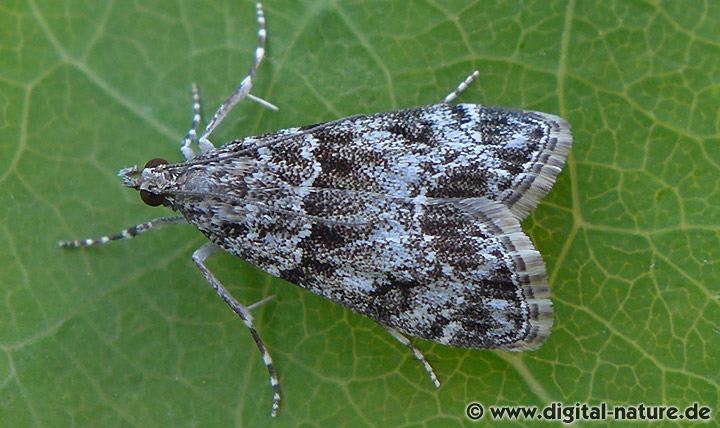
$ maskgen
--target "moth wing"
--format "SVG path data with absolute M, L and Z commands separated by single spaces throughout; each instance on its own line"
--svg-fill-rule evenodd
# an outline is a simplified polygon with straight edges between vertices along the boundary
M 403 269 L 395 270 L 388 285 L 376 288 L 370 315 L 382 323 L 411 335 L 458 347 L 483 348 L 496 348 L 521 351 L 535 349 L 541 345 L 550 332 L 552 324 L 552 305 L 543 260 L 529 239 L 522 231 L 519 223 L 506 206 L 483 197 L 457 201 L 432 201 L 426 205 L 419 228 L 410 231 L 409 241 L 430 243 L 422 254 L 432 254 L 433 262 L 428 264 L 430 275 L 402 276 Z
M 527 334 L 523 339 L 502 348 L 520 351 L 536 349 L 541 345 L 550 333 L 553 322 L 553 311 L 546 271 L 541 255 L 536 249 L 530 239 L 522 230 L 519 221 L 508 215 L 508 208 L 504 205 L 492 202 L 484 198 L 472 198 L 457 202 L 474 217 L 484 224 L 488 226 L 503 245 L 515 268 L 513 279 L 513 284 L 517 287 L 525 302 L 527 329 Z
M 264 189 L 262 195 L 256 195 L 262 204 L 229 197 L 229 192 L 218 192 L 203 200 L 213 215 L 213 228 L 198 226 L 213 242 L 262 269 L 410 335 L 457 347 L 527 350 L 539 346 L 548 334 L 552 323 L 552 311 L 544 266 L 541 257 L 506 206 L 486 198 L 448 199 L 393 197 L 364 191 L 295 187 Z
M 535 131 L 525 132 L 526 137 L 524 141 L 527 153 L 520 173 L 513 178 L 511 191 L 501 200 L 516 217 L 522 220 L 537 206 L 539 202 L 551 189 L 563 167 L 572 144 L 572 137 L 570 124 L 561 117 L 541 112 L 531 112 L 523 111 L 518 114 L 526 120 L 532 116 Z
M 287 199 L 285 207 L 302 206 L 302 210 L 291 216 L 269 209 L 256 216 L 245 212 L 228 219 L 251 233 L 243 233 L 229 245 L 241 257 L 276 275 L 412 336 L 460 347 L 524 350 L 537 348 L 549 333 L 552 322 L 552 310 L 544 265 L 539 254 L 505 205 L 485 198 L 456 199 L 392 198 L 367 192 L 333 189 L 302 189 L 302 197 L 288 199 L 276 190 L 271 200 L 278 204 Z M 293 246 L 267 246 L 265 242 L 294 242 Z
M 483 197 L 506 204 L 515 217 L 523 220 L 551 188 L 563 166 L 572 143 L 570 125 L 562 118 L 547 113 L 492 108 L 471 104 L 438 104 L 370 115 L 360 115 L 305 127 L 288 129 L 231 143 L 227 148 L 256 157 L 263 174 L 280 182 L 319 188 L 367 191 L 397 197 L 414 197 L 421 194 L 433 198 L 458 199 Z

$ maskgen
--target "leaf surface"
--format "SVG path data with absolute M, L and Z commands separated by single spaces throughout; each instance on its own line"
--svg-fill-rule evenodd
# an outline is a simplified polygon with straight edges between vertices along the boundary
M 471 426 L 464 406 L 473 400 L 488 405 L 546 405 L 552 402 L 689 405 L 695 402 L 720 410 L 720 113 L 720 2 L 565 1 L 522 2 L 266 1 L 269 47 L 253 92 L 281 107 L 279 114 L 242 102 L 213 137 L 214 142 L 347 116 L 438 102 L 474 68 L 482 75 L 460 100 L 561 114 L 572 123 L 575 141 L 568 163 L 550 194 L 522 225 L 546 259 L 556 313 L 553 332 L 540 351 L 522 354 L 461 350 L 416 340 L 444 384 L 437 391 L 409 352 L 371 321 L 259 271 L 228 255 L 214 256 L 208 264 L 241 302 L 251 303 L 273 294 L 275 298 L 254 311 L 257 326 L 276 362 L 284 399 L 278 420 L 270 419 L 271 392 L 263 364 L 245 327 L 206 284 L 189 257 L 205 238 L 189 226 L 170 227 L 126 242 L 76 251 L 60 251 L 57 240 L 103 235 L 166 213 L 146 206 L 114 176 L 119 168 L 157 158 L 180 159 L 177 147 L 190 122 L 190 83 L 199 82 L 207 117 L 242 78 L 251 60 L 256 38 L 253 3 L 239 0 L 130 2 L 123 1 L 11 0 L 0 6 L 0 340 L 0 419 L 9 426 L 270 426 Z

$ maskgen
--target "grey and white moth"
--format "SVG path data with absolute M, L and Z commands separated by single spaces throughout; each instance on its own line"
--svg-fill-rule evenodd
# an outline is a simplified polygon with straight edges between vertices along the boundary
M 125 185 L 139 191 L 144 203 L 169 207 L 183 216 L 160 218 L 103 238 L 60 242 L 65 247 L 86 246 L 137 235 L 158 225 L 189 221 L 210 240 L 193 254 L 193 259 L 209 283 L 249 328 L 267 367 L 274 392 L 272 415 L 276 416 L 280 403 L 279 386 L 270 355 L 256 330 L 248 308 L 234 299 L 203 263 L 212 253 L 221 248 L 272 274 L 372 318 L 413 351 L 438 386 L 432 367 L 403 334 L 457 347 L 521 351 L 536 349 L 548 336 L 552 323 L 552 307 L 543 260 L 519 225 L 552 186 L 565 161 L 572 142 L 569 124 L 561 118 L 547 113 L 490 108 L 474 104 L 451 104 L 479 73 L 473 73 L 439 104 L 369 115 L 362 115 L 235 140 L 216 149 L 208 138 L 236 103 L 247 96 L 269 107 L 273 105 L 249 94 L 255 72 L 263 57 L 266 34 L 263 7 L 257 3 L 258 45 L 252 67 L 233 94 L 222 104 L 199 138 L 200 102 L 197 87 L 193 85 L 193 122 L 180 148 L 186 161 L 174 163 L 154 158 L 141 169 L 130 167 L 119 171 Z M 192 147 L 195 142 L 201 151 L 197 156 Z

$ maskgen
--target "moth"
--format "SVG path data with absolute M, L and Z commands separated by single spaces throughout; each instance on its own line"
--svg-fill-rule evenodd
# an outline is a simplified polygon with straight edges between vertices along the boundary
M 427 360 L 405 335 L 465 348 L 492 348 L 516 351 L 537 349 L 551 331 L 552 307 L 543 259 L 519 224 L 551 188 L 564 163 L 572 143 L 570 128 L 564 119 L 547 113 L 491 108 L 475 104 L 452 103 L 479 74 L 475 71 L 441 102 L 431 105 L 368 115 L 361 115 L 234 140 L 216 149 L 208 137 L 238 102 L 247 97 L 272 108 L 271 104 L 250 94 L 254 76 L 265 52 L 266 28 L 262 5 L 257 2 L 258 43 L 250 71 L 198 136 L 201 109 L 198 87 L 193 84 L 193 118 L 191 128 L 180 145 L 185 161 L 170 163 L 162 159 L 149 160 L 143 168 L 129 167 L 118 172 L 125 186 L 137 190 L 145 204 L 170 208 L 181 216 L 159 218 L 101 238 L 60 242 L 62 247 L 81 247 L 132 237 L 160 225 L 190 222 L 210 240 L 193 254 L 192 259 L 211 286 L 247 326 L 265 362 L 273 391 L 272 417 L 277 414 L 280 403 L 279 383 L 268 351 L 255 327 L 249 308 L 236 300 L 205 265 L 205 259 L 221 248 L 267 272 L 374 319 L 416 355 L 437 387 L 439 382 Z

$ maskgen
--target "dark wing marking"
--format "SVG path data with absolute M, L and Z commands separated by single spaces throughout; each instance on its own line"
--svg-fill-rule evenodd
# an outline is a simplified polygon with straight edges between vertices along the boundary
M 305 195 L 302 210 L 306 215 L 289 216 L 279 212 L 238 210 L 236 203 L 228 204 L 218 199 L 208 200 L 210 211 L 217 214 L 210 221 L 218 224 L 204 231 L 212 241 L 262 269 L 410 335 L 454 346 L 481 348 L 532 349 L 540 345 L 549 332 L 552 321 L 552 309 L 542 259 L 505 205 L 483 198 L 457 200 L 389 198 L 373 194 L 346 190 L 342 192 L 321 190 Z M 342 218 L 364 219 L 362 224 L 352 224 L 335 221 Z
M 572 143 L 569 124 L 561 118 L 545 113 L 499 109 L 467 104 L 439 104 L 371 115 L 360 115 L 302 128 L 292 128 L 229 143 L 212 155 L 218 158 L 244 155 L 257 159 L 260 163 L 259 167 L 268 179 L 275 177 L 276 183 L 263 183 L 269 187 L 277 187 L 277 182 L 333 189 L 365 190 L 381 194 L 412 197 L 419 195 L 438 198 L 461 198 L 484 197 L 504 203 L 516 217 L 522 220 L 551 188 L 564 163 Z

